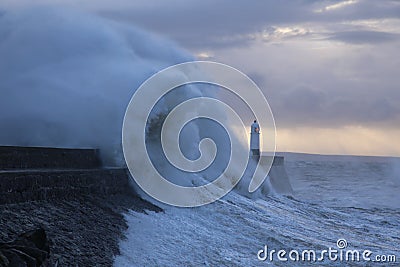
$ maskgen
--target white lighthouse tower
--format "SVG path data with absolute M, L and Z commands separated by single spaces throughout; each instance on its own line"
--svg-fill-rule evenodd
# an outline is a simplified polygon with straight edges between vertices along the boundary
M 251 124 L 250 142 L 250 149 L 253 156 L 259 156 L 260 154 L 260 143 L 259 139 L 260 135 L 260 127 L 256 120 L 255 119 L 252 125 Z

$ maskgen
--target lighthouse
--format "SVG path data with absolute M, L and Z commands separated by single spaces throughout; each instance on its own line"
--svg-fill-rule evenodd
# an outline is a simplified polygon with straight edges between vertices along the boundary
M 250 149 L 253 156 L 259 156 L 260 154 L 260 144 L 259 140 L 260 134 L 260 127 L 256 120 L 255 119 L 252 125 L 251 124 L 250 142 Z

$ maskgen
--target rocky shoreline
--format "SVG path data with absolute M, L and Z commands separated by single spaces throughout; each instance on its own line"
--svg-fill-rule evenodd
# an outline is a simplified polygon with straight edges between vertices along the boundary
M 132 194 L 122 194 L 108 195 L 103 197 L 90 195 L 65 199 L 56 199 L 37 201 L 33 201 L 11 204 L 0 204 L 0 242 L 8 242 L 13 240 L 24 232 L 28 232 L 36 228 L 43 228 L 46 232 L 50 248 L 50 257 L 48 261 L 48 266 L 112 266 L 114 256 L 119 253 L 119 241 L 124 238 L 124 232 L 127 228 L 123 213 L 131 209 L 138 212 L 145 212 L 149 210 L 159 212 L 163 210 L 142 199 L 132 192 Z
M 100 153 L 99 149 L 83 149 L 65 148 L 0 146 L 0 266 L 38 266 L 43 262 L 41 254 L 35 253 L 38 246 L 30 240 L 22 239 L 39 228 L 46 240 L 45 258 L 49 255 L 43 266 L 112 266 L 114 257 L 119 253 L 119 241 L 124 238 L 124 231 L 128 228 L 123 215 L 129 209 L 139 212 L 145 212 L 149 210 L 159 212 L 161 209 L 142 199 L 134 192 L 128 170 L 124 168 L 106 168 L 101 165 Z M 38 259 L 29 255 L 30 254 L 39 255 Z M 24 265 L 24 261 L 34 263 Z M 11 263 L 14 258 L 16 263 Z

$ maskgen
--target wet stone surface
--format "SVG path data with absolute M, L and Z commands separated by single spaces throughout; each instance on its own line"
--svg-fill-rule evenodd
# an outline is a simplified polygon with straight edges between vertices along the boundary
M 161 211 L 161 209 L 142 199 L 133 194 L 122 194 L 109 196 L 85 196 L 68 199 L 56 199 L 44 201 L 34 201 L 12 204 L 0 204 L 0 242 L 11 242 L 24 233 L 40 228 L 45 230 L 48 240 L 50 249 L 49 266 L 54 266 L 57 262 L 59 266 L 112 266 L 114 256 L 119 253 L 119 240 L 124 238 L 124 231 L 128 228 L 122 213 L 130 209 L 140 212 L 146 212 L 146 210 Z

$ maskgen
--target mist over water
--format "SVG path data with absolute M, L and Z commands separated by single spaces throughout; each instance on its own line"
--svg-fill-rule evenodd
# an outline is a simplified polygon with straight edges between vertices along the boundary
M 400 158 L 395 158 L 397 159 L 392 159 L 390 167 L 391 175 L 392 178 L 396 184 L 400 186 Z
M 190 55 L 178 47 L 171 41 L 165 40 L 136 28 L 75 10 L 42 7 L 24 9 L 16 11 L 5 11 L 0 17 L 0 124 L 2 128 L 0 132 L 0 145 L 50 146 L 61 147 L 93 147 L 101 149 L 104 162 L 108 165 L 121 165 L 123 161 L 121 151 L 121 130 L 124 113 L 131 96 L 141 83 L 156 72 L 168 66 L 194 59 Z

